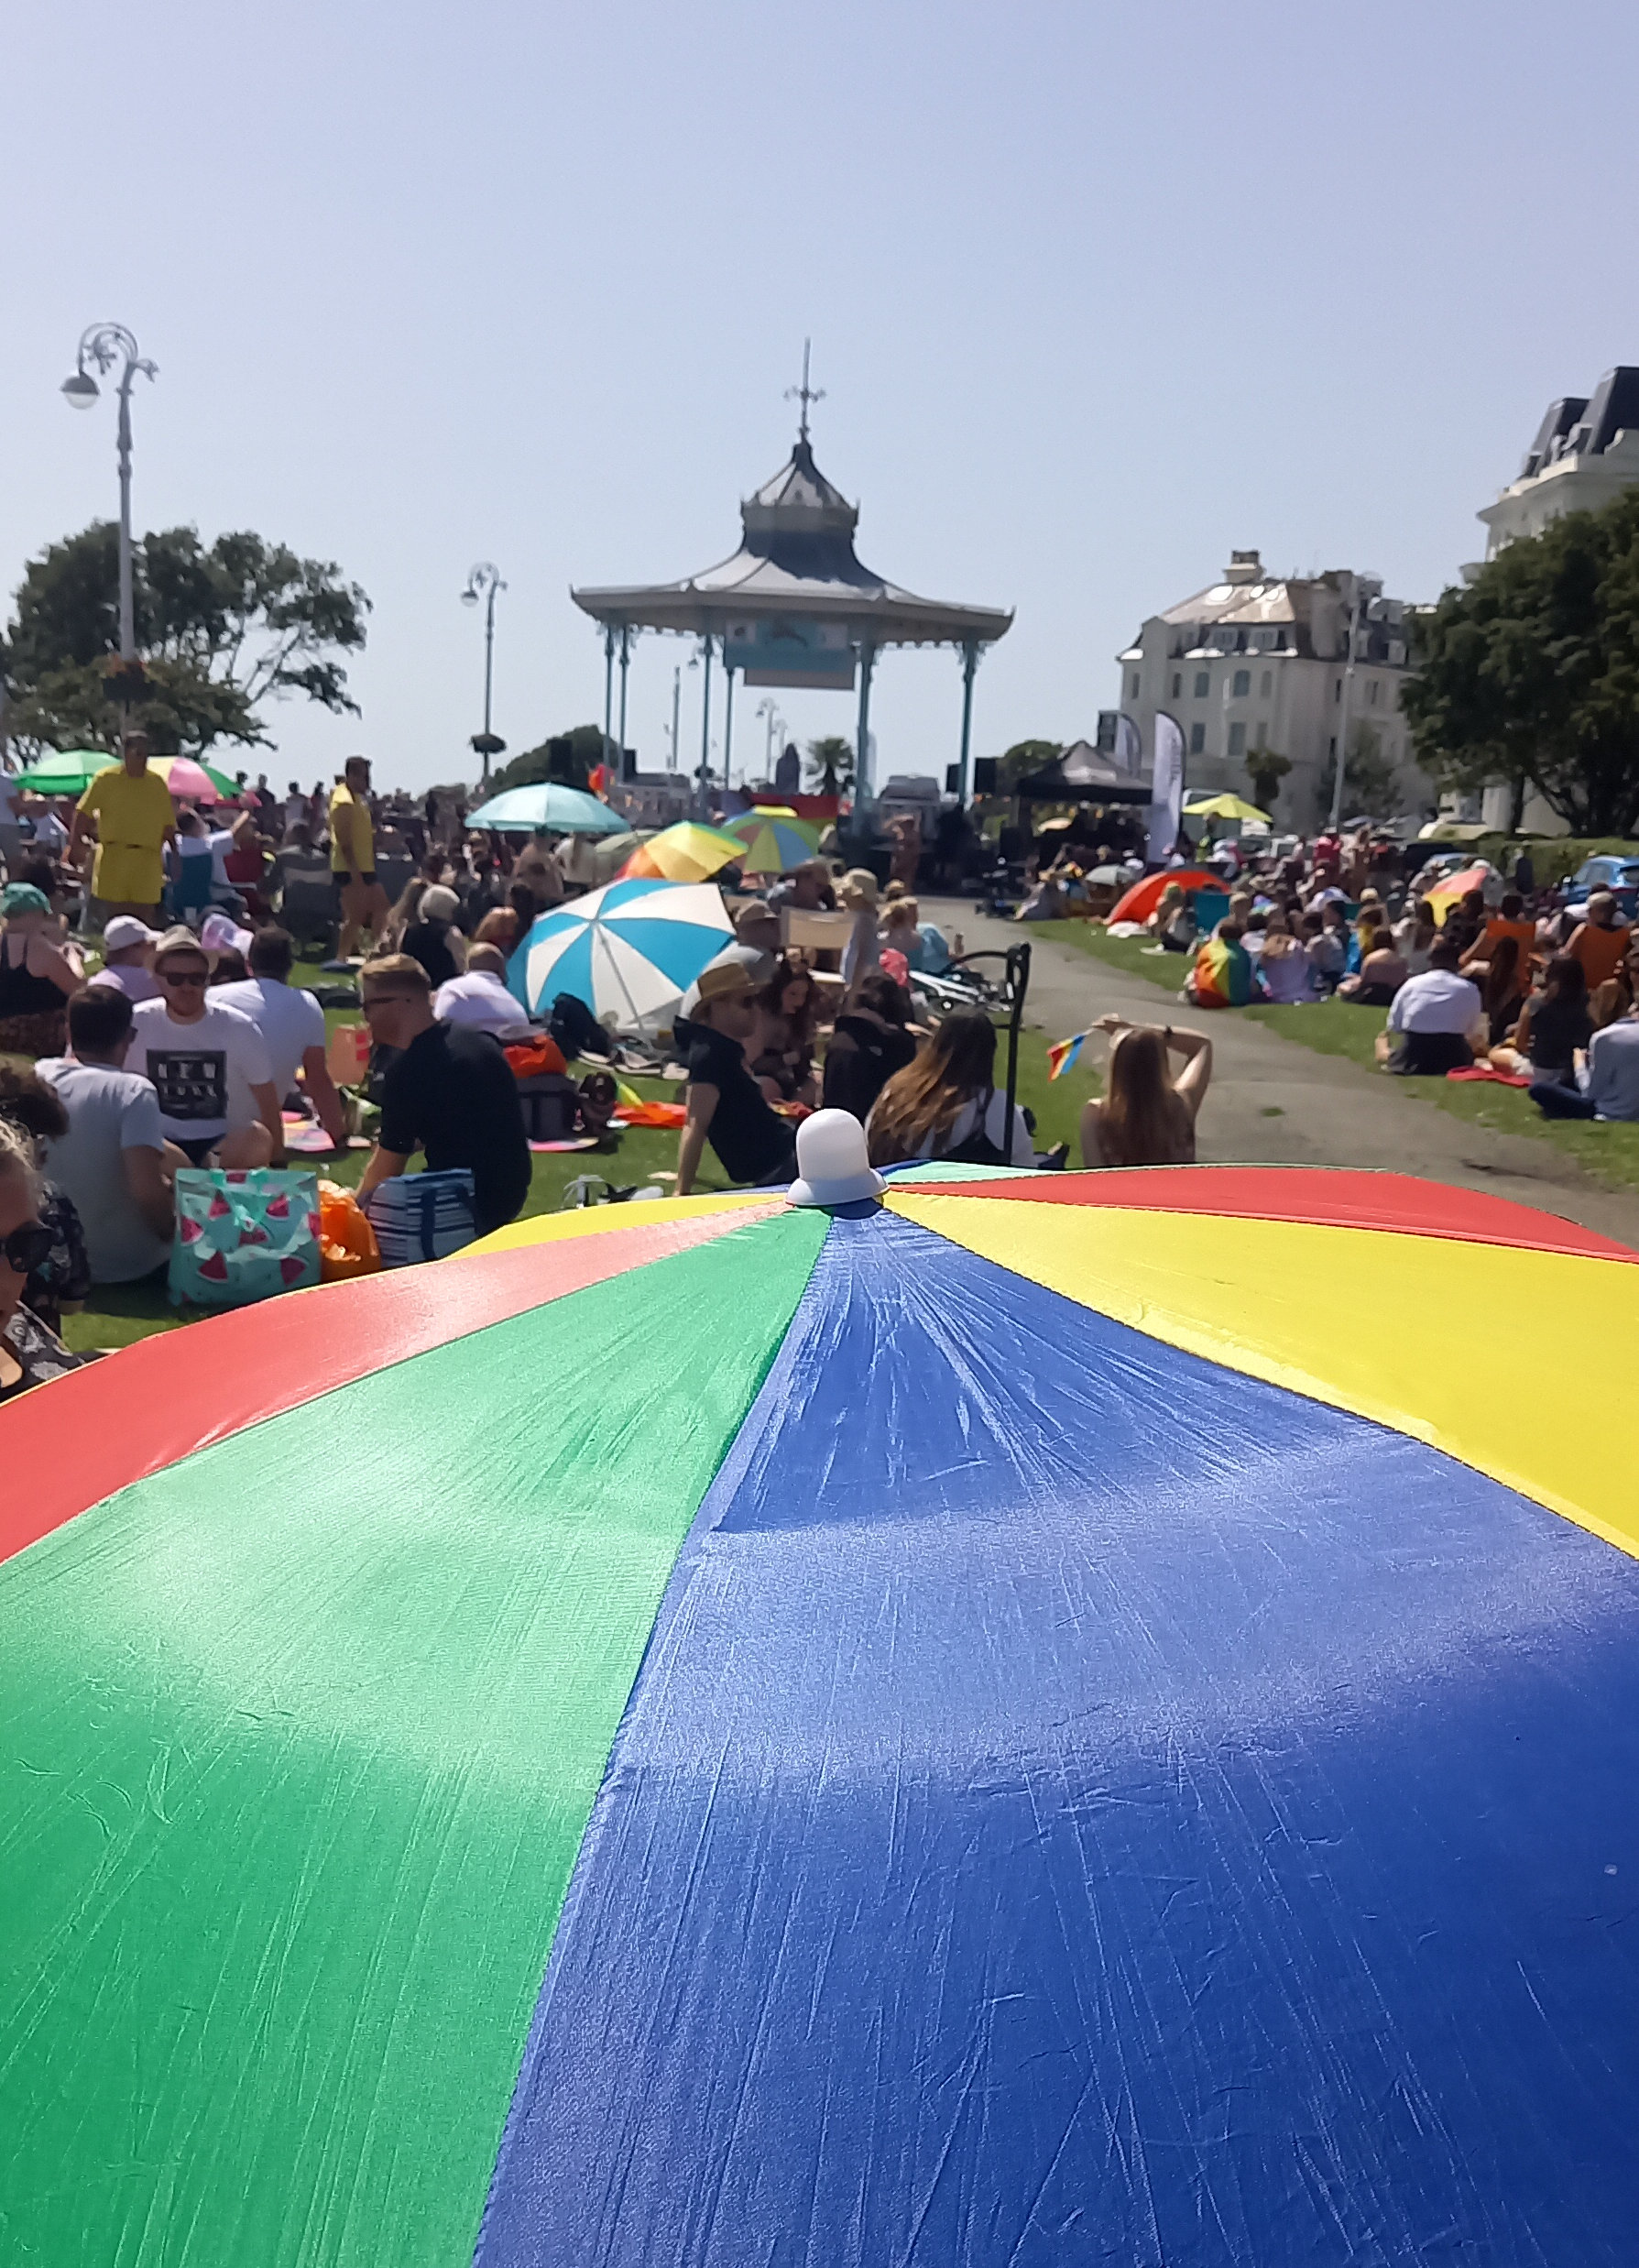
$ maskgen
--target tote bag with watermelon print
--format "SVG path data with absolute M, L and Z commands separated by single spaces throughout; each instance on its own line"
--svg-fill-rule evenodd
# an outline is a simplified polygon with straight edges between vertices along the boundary
M 180 1167 L 175 1178 L 176 1233 L 169 1264 L 169 1287 L 171 1302 L 225 1308 L 250 1303 L 285 1290 L 317 1284 L 321 1278 L 320 1213 L 316 1173 L 274 1168 L 229 1171 Z

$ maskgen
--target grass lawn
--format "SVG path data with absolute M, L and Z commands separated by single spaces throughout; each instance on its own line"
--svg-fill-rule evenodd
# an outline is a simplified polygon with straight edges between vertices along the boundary
M 530 1189 L 520 1218 L 559 1211 L 569 1185 L 582 1174 L 598 1175 L 620 1188 L 657 1183 L 669 1193 L 676 1167 L 678 1138 L 674 1133 L 625 1129 L 617 1151 L 534 1155 Z M 65 1319 L 63 1337 L 76 1350 L 115 1347 L 199 1320 L 205 1310 L 170 1306 L 162 1277 L 136 1285 L 95 1287 L 82 1312 Z M 1099 1090 L 1095 1073 L 1079 1067 L 1056 1083 L 1048 1079 L 1044 1037 L 1027 1031 L 1021 1035 L 1019 1100 L 1035 1113 L 1037 1147 L 1069 1142 L 1072 1164 L 1079 1162 L 1077 1134 L 1080 1109 Z M 320 1177 L 346 1187 L 355 1187 L 370 1153 L 359 1148 L 344 1160 L 306 1160 Z M 628 1079 L 645 1099 L 681 1101 L 683 1089 L 676 1082 Z M 708 1148 L 697 1185 L 702 1192 L 730 1187 Z M 326 981 L 313 965 L 299 964 L 291 978 L 300 986 Z M 358 1010 L 327 1010 L 327 1027 L 360 1021 Z M 998 1055 L 998 1077 L 1005 1076 L 1005 1041 Z
M 1544 1140 L 1571 1158 L 1593 1178 L 1620 1190 L 1639 1188 L 1639 1124 L 1597 1123 L 1547 1120 L 1522 1090 L 1490 1082 L 1416 1079 L 1392 1081 L 1397 1090 L 1491 1131 Z M 1369 1069 L 1374 1068 L 1373 1041 L 1382 1025 L 1381 1013 L 1335 1000 L 1300 1006 L 1258 1005 L 1240 1012 L 1317 1052 L 1343 1057 Z M 1186 955 L 1149 953 L 1136 939 L 1109 939 L 1099 927 L 1081 920 L 1033 925 L 1033 931 L 1153 983 L 1176 999 L 1188 962 Z

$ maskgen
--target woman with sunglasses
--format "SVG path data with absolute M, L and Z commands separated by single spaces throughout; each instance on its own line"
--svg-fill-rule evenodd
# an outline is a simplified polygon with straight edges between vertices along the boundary
M 82 1365 L 82 1361 L 25 1306 L 23 1296 L 28 1275 L 49 1258 L 54 1241 L 53 1233 L 39 1219 L 40 1183 L 31 1140 L 11 1123 L 0 1119 L 0 1403 Z

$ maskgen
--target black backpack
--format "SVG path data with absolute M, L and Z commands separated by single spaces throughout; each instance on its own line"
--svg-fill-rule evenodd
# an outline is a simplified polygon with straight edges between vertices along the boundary
M 616 1043 L 610 1034 L 601 1025 L 588 1006 L 575 994 L 562 992 L 552 999 L 548 1029 L 567 1062 L 588 1056 L 607 1059 L 613 1057 Z
M 935 1156 L 940 1161 L 997 1167 L 1008 1166 L 1011 1161 L 999 1145 L 988 1136 L 984 1128 L 995 1090 L 987 1088 L 979 1106 L 978 1118 L 973 1131 L 963 1142 L 948 1151 L 935 1150 Z

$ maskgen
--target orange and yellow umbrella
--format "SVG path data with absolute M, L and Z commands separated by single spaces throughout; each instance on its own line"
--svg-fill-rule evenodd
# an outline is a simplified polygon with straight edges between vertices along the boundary
M 1442 925 L 1452 908 L 1470 891 L 1481 889 L 1493 871 L 1491 866 L 1482 860 L 1452 874 L 1430 888 L 1426 893 L 1437 924 Z

